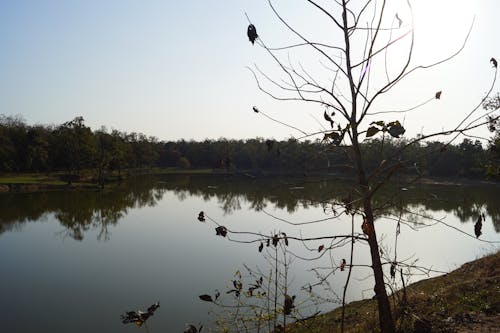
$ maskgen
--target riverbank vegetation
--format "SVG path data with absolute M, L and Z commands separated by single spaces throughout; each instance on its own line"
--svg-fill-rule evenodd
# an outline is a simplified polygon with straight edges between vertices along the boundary
M 500 276 L 500 252 L 465 264 L 456 270 L 441 276 L 417 282 L 395 293 L 391 297 L 398 332 L 492 332 L 497 331 L 500 323 L 500 294 L 499 290 Z M 344 333 L 365 332 L 378 332 L 378 326 L 375 300 L 363 300 L 348 304 L 345 308 L 345 319 L 348 324 Z M 286 330 L 291 333 L 312 332 L 318 333 L 331 332 L 332 327 L 340 326 L 342 311 L 340 308 L 333 311 L 304 322 L 297 322 Z
M 185 171 L 202 173 L 221 172 L 251 172 L 258 175 L 266 172 L 307 174 L 312 173 L 352 173 L 349 158 L 343 150 L 319 139 L 314 141 L 278 140 L 259 138 L 243 140 L 224 139 L 197 141 L 161 141 L 156 138 L 140 133 L 130 133 L 102 128 L 94 131 L 84 123 L 84 119 L 79 117 L 59 125 L 28 125 L 22 118 L 13 116 L 0 116 L 0 174 L 2 183 L 70 183 L 84 180 L 100 181 L 113 175 L 119 177 L 126 171 L 150 172 L 156 168 L 170 169 L 162 172 L 172 173 Z M 495 144 L 485 147 L 479 141 L 466 138 L 460 143 L 455 145 L 436 141 L 415 144 L 409 149 L 404 150 L 402 158 L 407 162 L 403 173 L 428 177 L 461 177 L 477 179 L 499 179 L 495 167 L 498 158 Z M 361 144 L 365 166 L 370 170 L 379 166 L 381 152 L 388 156 L 406 143 L 405 139 L 370 139 Z M 53 177 L 41 176 L 52 173 Z

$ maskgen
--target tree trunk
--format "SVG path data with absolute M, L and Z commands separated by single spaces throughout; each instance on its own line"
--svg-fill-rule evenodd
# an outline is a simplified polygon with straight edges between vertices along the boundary
M 374 273 L 375 283 L 374 291 L 378 306 L 380 327 L 382 333 L 395 333 L 395 328 L 389 301 L 385 287 L 384 276 L 376 234 L 374 225 L 374 221 L 370 198 L 366 198 L 364 202 L 364 210 L 366 217 L 364 223 L 368 224 L 366 230 L 369 230 L 368 241 L 371 255 L 372 267 Z
M 352 145 L 355 162 L 357 166 L 358 176 L 358 181 L 363 200 L 363 210 L 365 215 L 365 219 L 363 223 L 363 232 L 368 235 L 368 240 L 371 256 L 372 268 L 374 273 L 375 283 L 374 291 L 377 302 L 379 315 L 379 324 L 382 333 L 395 333 L 395 327 L 392 315 L 389 301 L 385 287 L 384 276 L 376 234 L 374 223 L 374 219 L 372 205 L 372 199 L 369 192 L 369 188 L 364 169 L 358 139 L 357 125 L 353 122 L 351 126 L 353 135 Z

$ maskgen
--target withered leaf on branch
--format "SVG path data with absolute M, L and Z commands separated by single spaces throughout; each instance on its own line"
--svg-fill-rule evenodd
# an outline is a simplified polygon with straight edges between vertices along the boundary
M 325 133 L 324 136 L 323 141 L 325 141 L 329 139 L 332 140 L 332 143 L 337 146 L 341 144 L 343 137 L 343 135 L 335 131 L 333 131 L 329 133 Z
M 481 213 L 478 217 L 477 221 L 474 226 L 474 229 L 476 237 L 477 239 L 482 233 L 482 221 L 483 219 Z
M 374 126 L 370 126 L 366 132 L 366 137 L 371 137 L 378 133 L 380 130 L 380 129 Z
M 265 245 L 261 242 L 258 249 L 260 251 L 258 252 L 262 252 L 264 246 Z
M 199 298 L 204 301 L 209 302 L 213 302 L 213 300 L 211 296 L 207 294 L 202 294 L 204 295 L 199 295 Z
M 288 238 L 286 234 L 287 233 L 282 232 L 281 235 L 282 233 L 283 237 L 286 247 L 287 246 L 289 245 Z
M 205 222 L 205 218 L 204 213 L 205 212 L 201 211 L 198 216 L 198 220 L 201 222 Z
M 440 99 L 442 92 L 443 91 L 438 91 L 437 93 L 436 91 L 435 97 L 436 99 Z
M 398 22 L 398 27 L 401 28 L 403 21 L 398 15 L 397 12 L 395 16 L 395 17 Z
M 250 24 L 247 29 L 247 35 L 249 39 L 249 40 L 253 45 L 258 36 L 255 26 L 252 24 Z
M 396 270 L 396 263 L 394 262 L 391 263 L 390 272 L 391 278 L 395 279 L 393 278 L 395 278 Z
M 273 246 L 275 246 L 276 247 L 279 241 L 279 238 L 277 234 L 272 237 L 272 242 Z
M 331 117 L 327 114 L 326 109 L 324 112 L 324 119 L 329 122 L 330 122 L 331 127 L 333 128 L 334 124 L 334 122 Z
M 342 259 L 340 267 L 341 271 L 344 271 L 346 266 L 346 260 L 344 259 Z
M 492 57 L 490 60 L 490 61 L 495 69 L 496 67 L 497 69 L 497 61 L 496 59 Z
M 235 289 L 241 291 L 243 287 L 242 283 L 240 282 L 242 281 L 236 280 L 231 281 L 233 282 L 233 285 Z
M 218 226 L 220 227 L 215 228 L 216 232 L 216 235 L 219 236 L 226 237 L 227 233 L 227 228 L 223 226 Z
M 257 107 L 255 106 L 252 107 L 252 108 L 255 113 L 259 113 L 259 111 Z
M 295 295 L 290 297 L 289 295 L 285 294 L 285 298 L 284 307 L 283 311 L 285 315 L 290 315 L 292 310 L 295 306 L 294 305 Z
M 387 128 L 390 135 L 395 138 L 399 138 L 400 136 L 400 135 L 404 134 L 406 130 L 404 128 L 399 121 L 394 121 L 387 124 Z
M 320 245 L 318 248 L 318 252 L 320 252 L 324 249 L 324 245 Z

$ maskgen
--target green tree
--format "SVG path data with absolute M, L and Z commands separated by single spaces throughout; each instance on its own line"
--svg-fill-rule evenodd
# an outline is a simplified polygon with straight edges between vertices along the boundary
M 77 117 L 72 120 L 61 125 L 54 131 L 53 140 L 54 153 L 53 160 L 56 166 L 63 168 L 70 174 L 70 179 L 76 177 L 77 179 L 80 175 L 80 171 L 85 168 L 91 168 L 95 147 L 93 134 L 90 128 L 85 126 L 83 117 Z
M 500 177 L 500 122 L 498 119 L 498 112 L 497 112 L 500 108 L 500 93 L 497 94 L 486 100 L 482 107 L 488 112 L 489 131 L 493 133 L 493 137 L 489 141 L 488 147 L 489 153 L 488 162 L 486 167 L 486 171 L 487 175 L 499 179 Z

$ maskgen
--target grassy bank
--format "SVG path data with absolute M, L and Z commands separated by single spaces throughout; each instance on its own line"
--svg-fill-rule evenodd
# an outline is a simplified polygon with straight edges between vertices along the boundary
M 403 290 L 392 295 L 393 307 L 399 332 L 412 332 L 416 333 L 435 332 L 500 332 L 500 252 L 465 264 L 458 269 L 448 274 L 438 277 L 420 281 L 411 285 L 406 288 L 407 303 L 403 301 Z M 364 300 L 351 303 L 346 306 L 345 324 L 347 333 L 362 332 L 378 332 L 376 304 L 374 300 Z M 321 333 L 328 333 L 340 332 L 341 307 L 331 312 L 303 322 L 295 323 L 286 331 L 292 333 L 312 332 Z

